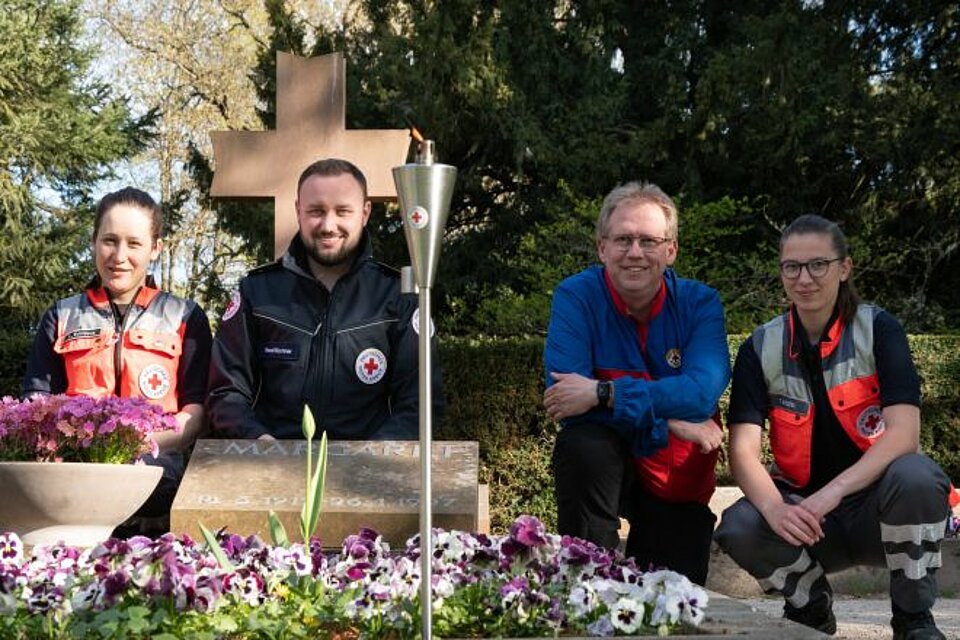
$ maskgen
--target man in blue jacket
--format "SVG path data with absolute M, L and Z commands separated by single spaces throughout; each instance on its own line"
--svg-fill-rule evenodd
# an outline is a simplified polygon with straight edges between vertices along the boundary
M 552 455 L 560 533 L 584 538 L 606 547 L 617 547 L 620 514 L 632 524 L 625 551 L 643 568 L 664 566 L 682 573 L 698 584 L 706 583 L 710 544 L 715 518 L 707 505 L 715 487 L 714 469 L 723 435 L 717 412 L 718 401 L 731 376 L 722 305 L 716 291 L 696 281 L 678 278 L 671 268 L 677 255 L 678 214 L 675 203 L 656 185 L 634 182 L 615 188 L 603 202 L 597 225 L 597 246 L 601 263 L 563 281 L 555 291 L 545 351 L 547 382 L 544 403 L 548 416 L 563 423 Z

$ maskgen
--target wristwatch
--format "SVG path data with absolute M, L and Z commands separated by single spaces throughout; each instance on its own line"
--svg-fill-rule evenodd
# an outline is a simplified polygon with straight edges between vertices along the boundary
M 607 380 L 601 380 L 597 382 L 596 390 L 598 401 L 598 405 L 602 408 L 607 408 L 610 400 L 611 392 L 612 382 Z

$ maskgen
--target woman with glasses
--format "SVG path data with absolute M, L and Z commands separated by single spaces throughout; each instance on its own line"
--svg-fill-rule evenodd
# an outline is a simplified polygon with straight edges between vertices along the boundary
M 780 243 L 780 278 L 791 305 L 785 313 L 758 328 L 741 346 L 735 363 L 729 417 L 731 471 L 746 496 L 724 512 L 715 540 L 768 591 L 785 596 L 784 617 L 830 634 L 837 632 L 827 574 L 856 565 L 883 565 L 889 567 L 894 639 L 943 639 L 930 612 L 937 594 L 935 570 L 940 564 L 940 545 L 949 516 L 948 496 L 956 497 L 942 469 L 919 452 L 920 384 L 904 332 L 896 319 L 878 307 L 860 302 L 852 282 L 853 264 L 845 236 L 837 224 L 815 215 L 800 216 L 784 230 Z M 768 472 L 761 462 L 761 439 L 766 420 L 773 462 Z

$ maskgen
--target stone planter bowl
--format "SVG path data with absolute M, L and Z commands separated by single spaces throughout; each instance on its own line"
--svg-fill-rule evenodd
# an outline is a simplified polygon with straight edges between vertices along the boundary
M 33 462 L 0 462 L 0 531 L 12 531 L 18 534 L 25 545 L 51 544 L 61 541 L 74 546 L 92 546 L 109 538 L 114 528 L 132 515 L 147 499 L 160 480 L 163 469 L 158 466 L 123 464 Z

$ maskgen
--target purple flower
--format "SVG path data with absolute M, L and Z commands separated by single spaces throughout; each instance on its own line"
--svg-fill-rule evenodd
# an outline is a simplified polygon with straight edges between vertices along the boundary
M 8 565 L 19 565 L 23 559 L 23 545 L 20 539 L 15 533 L 9 532 L 0 534 L 0 567 Z
M 527 515 L 521 515 L 512 524 L 509 531 L 511 538 L 520 544 L 526 547 L 537 547 L 543 545 L 547 542 L 546 537 L 546 531 L 544 526 L 537 518 Z
M 371 529 L 367 528 L 363 528 L 355 535 L 348 536 L 344 541 L 342 549 L 343 555 L 356 561 L 368 561 L 373 562 L 381 556 L 381 540 L 379 534 Z
M 140 398 L 119 398 L 115 397 L 91 398 L 85 396 L 45 395 L 37 394 L 23 401 L 6 398 L 0 404 L 0 460 L 64 461 L 130 463 L 146 453 L 156 452 L 157 444 L 150 436 L 152 432 L 180 428 L 174 417 L 164 413 L 163 409 Z
M 223 592 L 232 594 L 241 600 L 250 604 L 259 604 L 264 595 L 263 591 L 264 587 L 264 582 L 260 575 L 251 571 L 245 567 L 241 567 L 236 571 L 225 576 L 223 582 Z
M 522 597 L 526 594 L 530 587 L 529 581 L 524 576 L 517 576 L 504 584 L 500 589 L 500 593 L 506 601 L 510 601 L 518 597 Z
M 207 575 L 199 576 L 194 586 L 186 590 L 187 596 L 187 605 L 196 610 L 204 612 L 212 611 L 222 594 L 221 587 L 221 581 L 213 576 Z
M 112 572 L 105 576 L 102 581 L 105 599 L 111 602 L 115 602 L 126 589 L 130 581 L 130 577 L 125 568 L 120 569 Z
M 561 543 L 561 559 L 566 563 L 572 565 L 585 565 L 591 562 L 596 554 L 596 547 L 589 542 L 581 539 L 568 536 L 563 536 Z
M 26 602 L 27 610 L 33 613 L 46 613 L 55 609 L 64 601 L 64 592 L 62 587 L 56 586 L 50 583 L 36 585 L 35 588 L 25 589 Z

